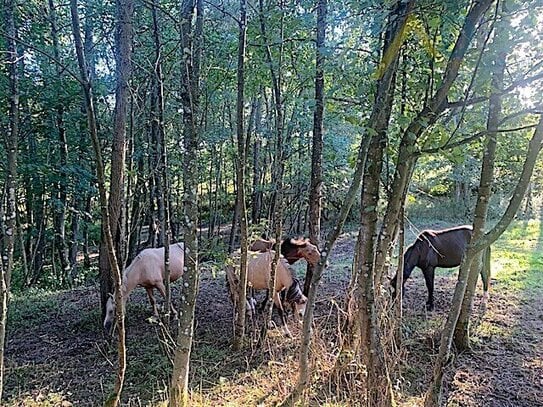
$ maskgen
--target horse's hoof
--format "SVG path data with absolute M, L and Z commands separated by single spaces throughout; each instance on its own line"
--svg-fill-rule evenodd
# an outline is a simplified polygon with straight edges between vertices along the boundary
M 284 336 L 290 338 L 292 338 L 293 337 L 291 333 L 287 327 L 283 326 L 281 329 Z

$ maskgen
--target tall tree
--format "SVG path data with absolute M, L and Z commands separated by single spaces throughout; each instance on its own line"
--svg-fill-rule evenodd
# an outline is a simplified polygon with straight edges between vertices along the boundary
M 313 131 L 311 165 L 311 179 L 309 195 L 309 235 L 310 241 L 318 247 L 320 243 L 321 225 L 322 195 L 322 170 L 323 136 L 324 96 L 324 76 L 325 54 L 326 17 L 327 13 L 327 0 L 318 0 L 317 5 L 317 16 L 316 55 L 315 78 L 315 106 L 313 118 Z M 304 284 L 304 295 L 308 294 L 313 273 L 313 267 L 308 263 Z
M 472 241 L 477 241 L 484 233 L 494 177 L 494 170 L 496 157 L 498 129 L 502 115 L 502 92 L 504 85 L 504 76 L 506 64 L 506 60 L 510 46 L 507 40 L 508 32 L 508 17 L 502 12 L 501 20 L 496 25 L 492 50 L 495 56 L 492 68 L 491 88 L 492 92 L 490 96 L 487 119 L 487 135 L 485 139 L 485 148 L 484 152 L 476 204 L 474 212 Z M 469 346 L 469 316 L 471 312 L 476 284 L 479 276 L 478 270 L 481 265 L 481 256 L 477 256 L 470 266 L 475 269 L 469 272 L 465 293 L 462 303 L 461 312 L 456 325 L 454 337 L 456 347 L 459 351 L 466 350 Z M 484 260 L 490 262 L 489 257 Z
M 245 97 L 244 98 L 245 76 L 246 41 L 247 29 L 247 5 L 246 0 L 240 0 L 239 36 L 238 45 L 237 88 L 236 116 L 237 126 L 237 148 L 238 154 L 236 163 L 237 169 L 237 210 L 239 214 L 241 255 L 240 258 L 240 276 L 239 293 L 237 305 L 234 338 L 234 349 L 241 349 L 245 331 L 245 316 L 246 306 L 245 302 L 247 286 L 247 252 L 248 224 L 246 202 L 246 188 L 245 183 L 247 163 L 246 164 L 247 149 L 246 137 L 244 127 L 244 109 Z
M 430 407 L 441 405 L 443 372 L 444 367 L 448 359 L 454 335 L 455 328 L 460 314 L 463 300 L 469 278 L 479 270 L 471 265 L 479 253 L 498 239 L 513 219 L 521 204 L 530 181 L 530 178 L 538 156 L 543 146 L 543 115 L 541 115 L 536 129 L 529 143 L 522 171 L 506 211 L 495 226 L 476 241 L 471 241 L 461 263 L 457 282 L 454 293 L 450 310 L 442 332 L 438 354 L 435 361 L 432 381 L 425 396 L 424 407 Z
M 18 58 L 16 42 L 17 32 L 15 24 L 15 1 L 9 0 L 5 2 L 4 18 L 7 34 L 7 43 L 6 62 L 8 73 L 9 95 L 9 127 L 4 137 L 4 141 L 7 163 L 5 185 L 0 203 L 0 256 L 1 311 L 0 320 L 0 402 L 2 398 L 5 367 L 4 357 L 9 293 L 13 268 L 16 225 L 17 160 L 19 129 L 19 89 Z
M 107 405 L 117 406 L 120 401 L 126 368 L 126 354 L 124 320 L 124 307 L 121 290 L 121 271 L 117 259 L 117 255 L 111 232 L 109 217 L 109 209 L 107 199 L 105 170 L 96 121 L 96 114 L 92 92 L 92 86 L 88 76 L 87 67 L 81 34 L 81 25 L 79 21 L 79 13 L 77 9 L 77 0 L 70 0 L 70 9 L 72 20 L 72 28 L 79 69 L 81 86 L 83 90 L 88 129 L 94 151 L 96 162 L 96 175 L 100 197 L 100 213 L 109 262 L 109 266 L 112 271 L 115 287 L 116 318 L 115 316 L 118 335 L 118 371 L 113 395 L 107 400 Z
M 380 177 L 382 171 L 384 150 L 386 143 L 387 130 L 394 98 L 394 90 L 399 58 L 399 50 L 402 44 L 407 21 L 415 2 L 400 0 L 390 16 L 388 27 L 384 36 L 383 56 L 381 66 L 382 72 L 377 84 L 377 92 L 373 109 L 368 122 L 368 135 L 371 139 L 363 178 L 361 204 L 361 221 L 353 270 L 356 276 L 357 310 L 361 326 L 362 351 L 367 367 L 367 406 L 394 405 L 394 398 L 388 370 L 381 343 L 376 297 L 376 287 L 380 286 L 375 271 L 375 254 L 378 216 L 377 207 L 379 199 Z
M 156 135 L 158 159 L 157 175 L 156 180 L 158 192 L 157 197 L 161 235 L 161 242 L 164 248 L 164 283 L 166 291 L 165 308 L 167 317 L 166 320 L 169 321 L 169 314 L 171 307 L 170 270 L 169 266 L 170 262 L 169 251 L 169 247 L 171 239 L 171 234 L 169 210 L 169 196 L 167 162 L 167 151 L 164 124 L 164 89 L 162 69 L 162 45 L 160 29 L 157 12 L 158 4 L 158 0 L 153 0 L 151 10 L 153 25 L 153 37 L 155 52 L 153 83 L 153 87 L 151 101 L 151 114 L 152 118 L 151 127 L 151 131 Z
M 273 192 L 270 205 L 270 216 L 275 239 L 278 243 L 271 265 L 271 277 L 269 282 L 265 313 L 267 320 L 271 320 L 273 305 L 273 298 L 275 294 L 276 272 L 277 266 L 280 256 L 280 246 L 283 224 L 283 179 L 285 162 L 284 151 L 284 107 L 282 95 L 282 73 L 283 51 L 284 29 L 284 4 L 282 0 L 279 1 L 279 47 L 277 61 L 272 57 L 271 46 L 271 42 L 267 30 L 263 0 L 259 0 L 259 15 L 260 31 L 264 44 L 265 60 L 269 70 L 272 84 L 274 128 L 275 135 L 274 150 L 275 159 L 272 169 L 272 174 Z M 260 344 L 262 344 L 267 334 L 267 329 L 268 323 L 263 323 L 260 339 Z
M 59 179 L 56 187 L 54 207 L 54 222 L 55 244 L 60 261 L 61 269 L 61 273 L 60 277 L 63 282 L 70 277 L 70 269 L 68 247 L 66 240 L 66 218 L 67 196 L 67 188 L 68 180 L 67 173 L 68 145 L 66 135 L 66 129 L 64 115 L 64 102 L 60 90 L 62 86 L 56 86 L 56 123 L 58 135 L 59 166 L 57 170 Z M 49 8 L 49 15 L 51 27 L 51 34 L 53 41 L 53 55 L 57 61 L 61 62 L 56 12 L 53 0 L 49 0 L 48 4 Z M 55 64 L 57 79 L 62 84 L 62 68 L 60 64 Z
M 198 124 L 200 63 L 203 44 L 203 0 L 183 0 L 181 4 L 181 38 L 182 50 L 181 81 L 182 85 L 181 96 L 183 111 L 183 221 L 184 253 L 185 271 L 183 277 L 182 298 L 180 309 L 178 332 L 174 354 L 174 361 L 170 389 L 170 406 L 188 406 L 188 389 L 189 367 L 194 330 L 194 320 L 195 302 L 198 289 L 199 276 L 198 259 L 198 238 L 197 234 L 198 214 L 197 188 L 198 184 L 198 152 L 199 130 Z
M 425 102 L 422 108 L 416 116 L 409 124 L 402 133 L 393 179 L 376 249 L 376 275 L 376 281 L 381 281 L 385 269 L 388 250 L 396 234 L 397 224 L 413 173 L 418 157 L 415 153 L 417 144 L 422 134 L 430 128 L 436 122 L 447 106 L 447 96 L 456 79 L 463 60 L 473 37 L 477 29 L 479 21 L 491 4 L 493 0 L 476 0 L 468 11 L 459 34 L 449 57 L 438 88 Z
M 115 103 L 113 122 L 113 133 L 109 198 L 110 227 L 116 250 L 119 255 L 117 259 L 121 268 L 124 263 L 124 233 L 124 181 L 125 167 L 127 110 L 129 91 L 129 82 L 131 74 L 132 42 L 133 33 L 132 22 L 134 10 L 134 4 L 132 0 L 116 0 L 115 47 L 115 72 L 116 80 Z M 103 241 L 100 247 L 101 302 L 102 306 L 102 316 L 105 316 L 105 306 L 108 296 L 112 291 L 112 272 L 108 261 L 107 248 Z

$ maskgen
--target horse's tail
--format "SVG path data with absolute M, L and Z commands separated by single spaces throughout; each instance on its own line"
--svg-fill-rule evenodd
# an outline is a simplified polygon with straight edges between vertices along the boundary
M 483 283 L 483 289 L 486 297 L 488 294 L 490 284 L 491 270 L 491 247 L 489 246 L 484 250 L 483 257 L 483 267 L 481 271 L 481 276 Z

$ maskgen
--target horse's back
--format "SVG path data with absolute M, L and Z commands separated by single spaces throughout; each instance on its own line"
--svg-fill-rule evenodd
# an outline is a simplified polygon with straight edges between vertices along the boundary
M 248 255 L 247 271 L 248 275 L 248 280 L 255 289 L 259 290 L 268 288 L 271 276 L 271 264 L 275 255 L 275 251 L 271 250 L 266 252 L 249 252 Z M 285 264 L 286 260 L 281 257 L 277 266 L 275 287 L 278 292 L 283 286 L 284 274 L 288 269 Z
M 421 233 L 419 240 L 427 246 L 429 263 L 434 266 L 447 268 L 459 266 L 461 262 L 472 235 L 472 227 L 469 225 L 465 225 L 442 230 L 428 230 Z
M 126 270 L 125 278 L 132 281 L 132 285 L 141 285 L 145 287 L 152 287 L 163 282 L 165 272 L 164 263 L 164 247 L 158 248 L 148 248 L 141 251 Z M 182 275 L 184 266 L 183 255 L 183 244 L 171 244 L 169 252 L 169 259 L 170 281 L 175 281 Z

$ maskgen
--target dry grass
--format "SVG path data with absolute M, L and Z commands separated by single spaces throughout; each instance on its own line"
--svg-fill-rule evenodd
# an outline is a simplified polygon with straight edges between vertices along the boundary
M 541 245 L 536 226 L 528 224 L 515 230 L 494 248 L 494 260 L 501 272 L 493 277 L 491 300 L 486 310 L 481 309 L 478 292 L 475 303 L 473 352 L 455 356 L 447 370 L 445 394 L 448 406 L 543 406 L 543 287 L 541 283 Z M 30 293 L 12 300 L 8 328 L 6 406 L 60 406 L 62 402 L 80 406 L 101 405 L 113 385 L 116 348 L 102 339 L 98 308 L 98 289 L 92 287 L 71 291 L 52 293 Z M 289 325 L 294 338 L 284 338 L 277 329 L 271 330 L 262 350 L 249 345 L 240 352 L 231 350 L 232 328 L 232 312 L 222 275 L 207 271 L 202 275 L 196 313 L 197 322 L 190 377 L 192 406 L 272 406 L 283 400 L 296 384 L 300 327 L 291 321 Z M 365 393 L 364 366 L 347 352 L 338 360 L 343 338 L 344 305 L 349 278 L 349 260 L 355 240 L 350 236 L 340 241 L 330 266 L 323 277 L 315 312 L 314 338 L 310 354 L 312 370 L 311 387 L 303 396 L 300 405 L 319 406 L 363 406 Z M 434 355 L 437 351 L 440 330 L 449 307 L 456 276 L 454 271 L 441 271 L 436 278 L 436 311 L 428 314 L 424 308 L 426 292 L 420 272 L 415 271 L 407 285 L 401 339 L 392 334 L 384 338 L 387 359 L 399 405 L 405 407 L 418 406 L 429 382 Z M 168 377 L 171 367 L 160 340 L 159 327 L 148 322 L 149 310 L 143 290 L 131 296 L 127 317 L 128 370 L 123 402 L 124 406 L 161 406 L 166 402 Z M 395 320 L 385 313 L 380 323 L 382 332 L 396 332 Z

